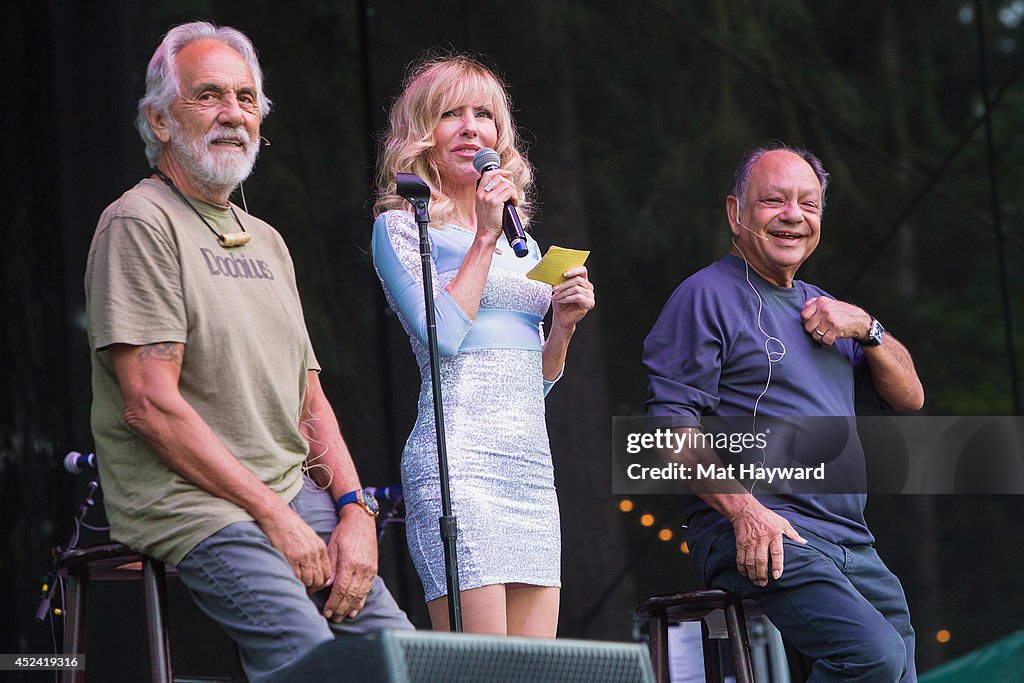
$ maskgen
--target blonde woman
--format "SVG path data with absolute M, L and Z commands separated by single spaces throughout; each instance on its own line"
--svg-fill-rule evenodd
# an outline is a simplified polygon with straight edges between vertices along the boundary
M 467 632 L 555 637 L 558 617 L 560 574 L 559 517 L 544 415 L 544 397 L 561 375 L 568 346 L 578 322 L 595 306 L 594 291 L 584 266 L 567 271 L 565 281 L 553 287 L 524 277 L 541 256 L 537 243 L 528 235 L 529 256 L 517 259 L 501 232 L 503 203 L 513 201 L 525 226 L 531 217 L 532 168 L 520 149 L 505 87 L 492 71 L 470 57 L 458 55 L 423 60 L 412 67 L 390 114 L 390 127 L 379 158 L 373 239 L 373 260 L 387 297 L 410 338 L 421 373 L 418 416 L 402 456 L 402 475 L 407 507 L 408 546 L 422 582 L 434 629 L 450 630 L 443 553 L 437 521 L 441 513 L 418 230 L 406 202 L 395 194 L 395 172 L 415 172 L 432 187 L 430 205 L 433 279 L 453 511 L 458 520 L 458 555 L 464 627 Z M 492 148 L 501 156 L 501 169 L 477 173 L 472 159 L 480 148 Z M 541 320 L 551 306 L 552 325 L 545 338 Z

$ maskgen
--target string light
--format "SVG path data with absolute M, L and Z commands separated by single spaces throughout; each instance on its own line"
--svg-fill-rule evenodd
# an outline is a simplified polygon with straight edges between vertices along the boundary
M 628 498 L 623 498 L 618 503 L 618 509 L 625 514 L 634 511 L 636 507 L 634 501 Z M 642 527 L 650 527 L 654 526 L 656 519 L 654 515 L 650 513 L 644 513 L 638 518 Z M 665 527 L 658 531 L 658 537 L 661 541 L 666 542 L 672 541 L 675 535 L 672 529 Z M 681 554 L 689 554 L 689 548 L 687 542 L 683 541 L 679 547 Z
M 951 639 L 951 632 L 946 629 L 940 629 L 935 636 L 936 641 L 943 644 L 948 643 Z

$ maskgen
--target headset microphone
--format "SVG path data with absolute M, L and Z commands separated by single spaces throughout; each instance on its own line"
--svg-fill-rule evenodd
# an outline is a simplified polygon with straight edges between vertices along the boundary
M 734 236 L 732 242 L 739 252 L 745 267 L 745 280 L 759 302 L 756 314 L 756 324 L 759 330 L 764 337 L 764 349 L 768 363 L 766 383 L 764 388 L 755 401 L 752 413 L 752 431 L 756 431 L 756 422 L 758 415 L 758 409 L 760 402 L 769 390 L 772 378 L 772 366 L 782 360 L 786 354 L 785 344 L 781 339 L 768 333 L 762 325 L 761 317 L 765 302 L 750 278 L 750 265 Z M 739 219 L 737 211 L 735 222 L 760 238 L 768 240 L 743 224 Z M 757 466 L 764 467 L 767 459 L 766 449 L 759 447 L 763 456 Z M 749 491 L 753 493 L 757 483 L 756 479 L 751 485 Z
M 770 240 L 766 237 L 748 227 L 740 221 L 737 208 L 737 212 L 734 220 L 737 224 L 750 232 L 762 240 L 768 241 Z

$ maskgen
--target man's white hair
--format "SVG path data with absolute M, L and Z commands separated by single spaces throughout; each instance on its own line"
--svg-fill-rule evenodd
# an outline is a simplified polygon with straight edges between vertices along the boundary
M 272 103 L 263 93 L 263 76 L 255 49 L 246 35 L 239 30 L 229 27 L 219 27 L 207 22 L 192 22 L 174 27 L 166 34 L 150 60 L 146 76 L 146 94 L 139 100 L 136 126 L 145 144 L 147 158 L 150 164 L 155 166 L 162 144 L 149 123 L 146 112 L 150 109 L 169 117 L 169 108 L 174 99 L 180 92 L 180 83 L 177 71 L 176 58 L 181 49 L 193 42 L 204 39 L 218 40 L 239 53 L 251 71 L 255 83 L 257 102 L 261 119 L 265 118 L 270 112 Z

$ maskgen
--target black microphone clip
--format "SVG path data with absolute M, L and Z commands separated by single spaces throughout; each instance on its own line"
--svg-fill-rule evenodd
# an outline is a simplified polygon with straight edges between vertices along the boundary
M 417 174 L 398 172 L 396 176 L 396 193 L 408 201 L 413 207 L 417 223 L 429 222 L 428 206 L 431 195 L 430 188 Z

